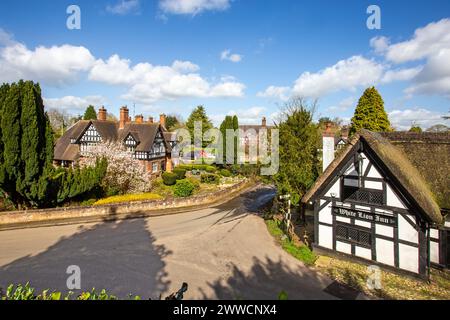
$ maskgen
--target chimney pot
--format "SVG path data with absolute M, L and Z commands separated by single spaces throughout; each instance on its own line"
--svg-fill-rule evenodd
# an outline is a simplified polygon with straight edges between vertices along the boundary
M 122 106 L 124 107 L 121 107 L 120 112 L 119 129 L 123 129 L 124 128 L 126 123 L 129 122 L 130 118 L 129 117 L 129 110 L 126 106 Z
M 323 134 L 322 158 L 323 162 L 323 171 L 325 171 L 327 167 L 331 164 L 335 157 L 335 147 L 334 134 L 332 131 L 332 124 L 333 123 L 330 122 L 326 123 L 326 128 Z
M 153 124 L 154 122 L 154 118 L 153 117 L 149 117 L 148 119 L 148 123 Z
M 165 114 L 161 114 L 160 117 L 160 125 L 164 127 L 165 127 L 166 123 L 166 116 Z
M 266 117 L 263 117 L 262 120 L 262 126 L 265 127 L 266 127 L 267 123 Z
M 142 124 L 144 122 L 144 118 L 143 115 L 137 115 L 135 118 L 135 122 L 139 124 Z
M 99 110 L 98 113 L 98 120 L 102 121 L 106 121 L 107 119 L 107 111 L 103 105 Z

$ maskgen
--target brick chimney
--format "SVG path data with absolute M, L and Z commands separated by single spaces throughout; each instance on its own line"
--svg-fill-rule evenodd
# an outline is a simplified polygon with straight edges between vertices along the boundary
M 165 127 L 166 123 L 166 116 L 165 114 L 161 114 L 160 117 L 160 125 L 164 127 Z
M 148 123 L 153 124 L 154 122 L 154 118 L 153 117 L 149 117 L 148 119 Z
M 323 146 L 322 148 L 323 152 L 322 156 L 323 164 L 323 171 L 327 170 L 326 169 L 331 163 L 334 159 L 335 155 L 335 146 L 334 133 L 332 130 L 332 124 L 333 123 L 330 122 L 326 123 L 326 128 L 324 132 L 323 133 Z
M 129 109 L 125 106 L 120 109 L 120 116 L 119 125 L 119 129 L 123 129 L 124 128 L 126 123 L 129 122 L 130 118 L 129 117 Z
M 103 105 L 99 110 L 98 113 L 98 120 L 102 121 L 106 121 L 107 119 L 107 111 Z
M 136 115 L 135 118 L 135 122 L 138 124 L 142 124 L 144 123 L 144 119 L 143 115 Z
M 262 126 L 265 127 L 266 127 L 267 123 L 266 117 L 263 117 L 262 120 Z

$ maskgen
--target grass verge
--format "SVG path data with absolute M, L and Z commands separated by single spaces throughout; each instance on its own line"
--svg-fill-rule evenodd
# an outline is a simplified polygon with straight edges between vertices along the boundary
M 98 201 L 94 203 L 95 206 L 109 204 L 118 203 L 129 202 L 142 201 L 155 200 L 159 200 L 163 199 L 163 197 L 157 194 L 151 193 L 143 193 L 141 194 L 133 194 L 114 196 L 98 200 Z
M 282 229 L 281 225 L 281 221 L 275 220 L 266 220 L 266 224 L 269 232 L 277 241 L 283 249 L 297 259 L 303 262 L 307 265 L 314 265 L 317 258 L 315 254 L 306 246 L 302 244 L 296 244 L 285 235 Z
M 370 290 L 367 286 L 367 280 L 369 276 L 367 265 L 327 256 L 320 256 L 317 260 L 315 266 L 321 271 L 337 281 L 348 285 L 370 296 L 384 299 L 403 300 L 450 300 L 450 277 L 449 273 L 432 269 L 431 278 L 430 283 L 409 277 L 396 274 L 385 270 L 381 270 L 381 289 L 377 290 Z

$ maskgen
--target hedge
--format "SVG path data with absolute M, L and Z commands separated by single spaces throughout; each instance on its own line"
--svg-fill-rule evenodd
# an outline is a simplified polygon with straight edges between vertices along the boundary
M 176 184 L 178 176 L 176 175 L 178 174 L 168 172 L 164 172 L 162 175 L 162 177 L 164 184 L 168 186 L 172 186 Z
M 220 174 L 224 177 L 231 177 L 231 175 L 232 175 L 230 171 L 226 169 L 222 169 L 221 171 L 220 169 Z
M 98 201 L 93 204 L 95 206 L 108 204 L 119 203 L 133 202 L 138 201 L 159 200 L 163 199 L 163 197 L 157 194 L 149 193 L 144 193 L 140 194 L 133 194 L 114 196 L 98 200 Z
M 202 183 L 213 184 L 219 184 L 220 182 L 220 176 L 216 174 L 202 174 L 201 177 L 201 181 Z
M 193 183 L 191 181 L 184 179 L 185 180 L 181 180 L 177 181 L 174 187 L 174 192 L 175 196 L 180 197 L 188 197 L 192 195 L 195 189 L 195 187 Z
M 186 169 L 180 168 L 175 168 L 173 171 L 173 173 L 177 175 L 177 180 L 181 180 L 185 179 L 186 175 Z

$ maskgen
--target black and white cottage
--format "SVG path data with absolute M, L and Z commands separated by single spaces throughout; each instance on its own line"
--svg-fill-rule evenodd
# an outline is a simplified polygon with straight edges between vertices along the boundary
M 314 207 L 314 247 L 321 250 L 337 252 L 371 261 L 377 264 L 388 266 L 426 277 L 431 264 L 446 268 L 450 266 L 450 220 L 448 219 L 450 210 L 450 133 L 412 133 L 404 132 L 376 133 L 363 130 L 350 140 L 347 147 L 339 151 L 337 157 L 329 163 L 328 159 L 334 157 L 334 150 L 328 148 L 335 136 L 328 131 L 324 135 L 324 152 L 333 152 L 324 156 L 324 171 L 315 184 L 302 199 L 303 205 Z

